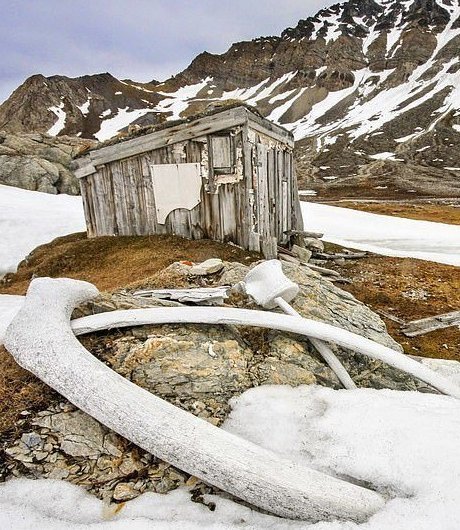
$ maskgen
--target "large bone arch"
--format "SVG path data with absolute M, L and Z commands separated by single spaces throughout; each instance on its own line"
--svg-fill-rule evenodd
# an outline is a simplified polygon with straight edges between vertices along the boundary
M 327 342 L 331 342 L 355 352 L 360 353 L 376 360 L 380 360 L 413 376 L 430 385 L 444 394 L 460 399 L 460 387 L 449 380 L 418 362 L 397 351 L 343 329 L 327 324 L 304 318 L 282 314 L 253 310 L 230 308 L 178 307 L 152 308 L 122 310 L 93 315 L 74 320 L 70 324 L 76 336 L 103 330 L 152 324 L 208 324 L 237 325 L 263 327 L 297 334 Z
M 283 517 L 313 521 L 340 519 L 362 522 L 383 507 L 384 499 L 375 492 L 319 472 L 281 457 L 270 451 L 216 427 L 201 419 L 168 403 L 127 380 L 99 361 L 81 345 L 74 335 L 112 326 L 185 321 L 223 323 L 241 323 L 241 318 L 252 315 L 250 322 L 255 325 L 270 325 L 271 317 L 269 313 L 228 310 L 176 308 L 180 311 L 148 310 L 143 317 L 140 311 L 117 312 L 78 319 L 70 326 L 71 313 L 76 306 L 97 296 L 99 291 L 91 284 L 74 280 L 40 278 L 32 281 L 22 308 L 7 329 L 4 344 L 20 365 L 30 371 L 81 409 L 111 429 L 167 462 L 258 507 Z M 286 322 L 293 322 L 294 318 L 277 315 Z

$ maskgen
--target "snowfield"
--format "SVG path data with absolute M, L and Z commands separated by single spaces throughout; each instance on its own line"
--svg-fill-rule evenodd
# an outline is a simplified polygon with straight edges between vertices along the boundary
M 419 530 L 457 530 L 460 517 L 460 456 L 458 449 L 460 438 L 460 402 L 456 399 L 435 395 L 385 390 L 368 390 L 339 391 L 313 386 L 294 388 L 282 386 L 263 386 L 248 391 L 233 402 L 233 411 L 223 428 L 290 458 L 337 476 L 348 476 L 359 482 L 367 483 L 385 495 L 388 501 L 384 508 L 363 525 L 337 521 L 314 524 L 285 520 L 258 513 L 229 500 L 208 496 L 217 506 L 214 512 L 199 504 L 192 503 L 186 488 L 164 495 L 148 493 L 123 506 L 118 514 L 79 487 L 57 481 L 11 480 L 0 487 L 0 525 L 3 530 L 41 528 L 49 530 L 78 529 L 146 529 L 165 530 L 185 528 L 189 530 L 221 530 L 226 529 L 277 530 L 400 530 L 412 528 Z
M 57 237 L 77 232 L 86 231 L 86 227 L 81 198 L 67 195 L 53 195 L 0 185 L 0 277 L 6 273 L 15 271 L 19 262 L 23 259 L 36 247 L 52 240 Z
M 304 219 L 305 229 L 324 233 L 324 240 L 342 246 L 394 257 L 407 257 L 446 264 L 460 266 L 460 226 L 381 215 L 315 203 L 301 202 L 301 206 Z
M 25 297 L 21 296 L 11 295 L 0 295 L 0 347 L 3 343 L 3 338 L 7 327 L 21 307 Z

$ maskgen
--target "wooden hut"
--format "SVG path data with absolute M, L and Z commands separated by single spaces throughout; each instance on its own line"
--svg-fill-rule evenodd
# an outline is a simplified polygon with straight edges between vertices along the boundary
M 183 122 L 175 123 L 149 133 L 96 149 L 76 161 L 75 172 L 80 182 L 89 237 L 112 235 L 176 234 L 191 239 L 207 238 L 236 244 L 243 248 L 262 252 L 267 259 L 277 256 L 277 245 L 288 242 L 287 231 L 303 229 L 293 158 L 294 139 L 289 131 L 261 117 L 244 106 L 237 106 Z

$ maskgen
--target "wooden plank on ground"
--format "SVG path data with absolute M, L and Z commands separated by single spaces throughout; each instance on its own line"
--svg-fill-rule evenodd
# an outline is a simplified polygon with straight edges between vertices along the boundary
M 405 326 L 402 329 L 403 334 L 409 337 L 415 337 L 434 331 L 454 326 L 460 326 L 460 310 L 448 313 L 439 315 L 410 322 Z

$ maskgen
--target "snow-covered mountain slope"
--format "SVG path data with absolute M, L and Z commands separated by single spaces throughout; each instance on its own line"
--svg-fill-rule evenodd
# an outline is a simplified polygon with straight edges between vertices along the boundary
M 62 76 L 45 77 L 41 75 L 35 75 L 27 79 L 0 107 L 0 128 L 14 133 L 35 131 L 46 132 L 52 136 L 63 135 L 70 135 L 101 140 L 106 140 L 131 123 L 150 113 L 154 113 L 153 109 L 160 99 L 153 90 L 157 83 L 153 81 L 147 84 L 135 83 L 128 80 L 120 81 L 108 73 L 73 78 Z
M 322 195 L 391 197 L 421 195 L 456 196 L 460 194 L 460 13 L 459 0 L 351 0 L 332 6 L 284 31 L 282 35 L 233 44 L 223 55 L 201 54 L 183 72 L 161 84 L 153 82 L 147 85 L 119 81 L 107 74 L 76 79 L 35 77 L 30 79 L 0 107 L 0 128 L 38 128 L 53 134 L 79 134 L 105 140 L 131 123 L 155 123 L 187 116 L 230 100 L 240 100 L 256 107 L 262 114 L 292 130 L 297 140 L 297 164 L 299 177 Z M 38 107 L 39 120 L 24 118 L 23 113 L 28 106 Z M 41 95 L 36 102 L 37 89 Z
M 49 242 L 57 237 L 86 230 L 82 203 L 81 198 L 67 195 L 54 195 L 24 190 L 9 186 L 0 185 L 0 277 L 6 273 L 15 271 L 20 261 L 39 245 Z

